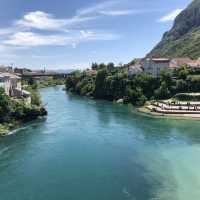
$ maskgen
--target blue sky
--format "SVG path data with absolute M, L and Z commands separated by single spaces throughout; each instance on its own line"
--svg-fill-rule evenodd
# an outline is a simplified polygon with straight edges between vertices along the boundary
M 161 38 L 164 32 L 170 29 L 173 23 L 175 16 L 191 2 L 191 0 L 106 0 L 14 0 L 0 0 L 0 64 L 7 64 L 14 63 L 14 66 L 25 67 L 36 69 L 45 67 L 49 69 L 59 69 L 84 68 L 89 67 L 92 62 L 103 62 L 126 63 L 134 58 L 145 56 Z

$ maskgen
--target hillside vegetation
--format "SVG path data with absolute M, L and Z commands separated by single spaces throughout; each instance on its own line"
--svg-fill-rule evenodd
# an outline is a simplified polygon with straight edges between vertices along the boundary
M 170 57 L 168 58 L 177 57 L 189 57 L 193 59 L 198 59 L 200 56 L 200 0 L 194 0 L 189 6 L 178 15 L 171 30 L 165 33 L 161 41 L 148 55 L 149 56 Z
M 134 105 L 139 106 L 143 105 L 147 100 L 167 99 L 172 97 L 178 93 L 200 92 L 200 75 L 195 73 L 185 66 L 183 66 L 175 70 L 173 74 L 170 71 L 166 70 L 161 71 L 160 77 L 154 77 L 149 74 L 144 73 L 134 76 L 128 76 L 126 68 L 110 68 L 111 64 L 106 65 L 101 63 L 97 68 L 97 74 L 92 76 L 84 72 L 76 72 L 67 77 L 66 82 L 66 90 L 82 96 L 89 96 L 98 99 L 104 99 L 113 101 L 118 100 L 123 100 L 124 103 L 130 103 Z

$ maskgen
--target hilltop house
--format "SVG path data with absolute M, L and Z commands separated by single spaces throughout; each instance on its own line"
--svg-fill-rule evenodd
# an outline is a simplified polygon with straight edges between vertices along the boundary
M 200 60 L 193 60 L 189 58 L 174 58 L 170 60 L 171 59 L 165 58 L 144 58 L 142 61 L 142 67 L 140 68 L 143 68 L 144 72 L 152 74 L 155 77 L 159 76 L 160 73 L 162 69 L 165 69 L 174 70 L 184 65 L 188 66 L 190 68 L 195 71 L 200 70 Z
M 168 69 L 170 65 L 170 59 L 166 58 L 146 58 L 144 59 L 143 59 L 142 63 L 144 71 L 144 72 L 149 73 L 153 75 L 155 77 L 159 76 L 160 73 L 162 69 Z

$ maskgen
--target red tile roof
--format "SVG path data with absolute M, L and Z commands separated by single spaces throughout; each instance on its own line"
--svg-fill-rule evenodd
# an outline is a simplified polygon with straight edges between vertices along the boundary
M 200 60 L 193 60 L 187 64 L 190 66 L 191 67 L 200 67 Z
M 187 64 L 193 61 L 189 58 L 175 58 L 171 60 L 170 64 L 170 68 L 174 68 L 179 67 L 182 65 L 189 65 Z

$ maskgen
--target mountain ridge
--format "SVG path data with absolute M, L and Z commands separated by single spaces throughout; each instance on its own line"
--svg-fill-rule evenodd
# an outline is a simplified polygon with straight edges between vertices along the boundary
M 174 22 L 174 24 L 170 31 L 168 31 L 164 34 L 162 39 L 153 49 L 148 55 L 147 53 L 147 57 L 170 57 L 168 58 L 177 57 L 189 57 L 193 59 L 196 59 L 200 57 L 200 0 L 195 0 L 190 3 L 188 7 L 179 14 L 176 18 Z

